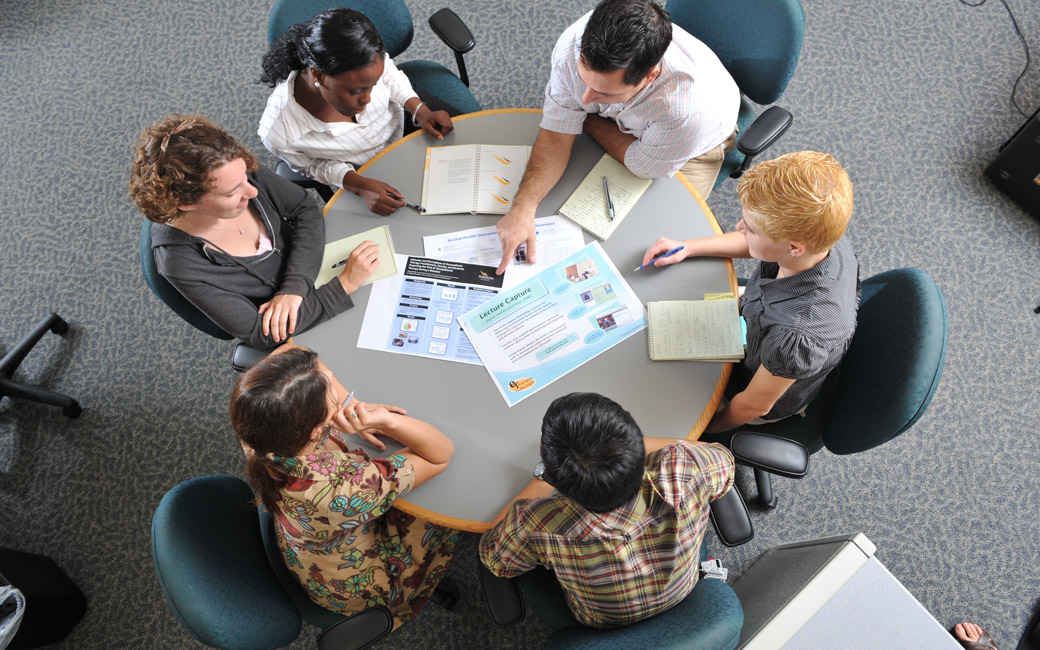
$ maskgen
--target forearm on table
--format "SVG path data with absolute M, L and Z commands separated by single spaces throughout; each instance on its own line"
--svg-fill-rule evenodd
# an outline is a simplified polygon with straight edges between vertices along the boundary
M 436 465 L 447 464 L 453 455 L 454 447 L 450 439 L 437 428 L 422 420 L 405 415 L 393 414 L 389 424 L 382 433 L 402 444 L 412 453 L 430 463 Z
M 513 202 L 515 206 L 533 210 L 561 178 L 568 163 L 575 136 L 541 129 L 537 137 L 521 183 Z
M 746 239 L 743 234 L 737 231 L 703 238 L 683 240 L 682 244 L 686 247 L 686 257 L 750 258 L 750 255 Z
M 618 161 L 625 165 L 625 156 L 628 148 L 638 139 L 630 134 L 621 132 L 615 122 L 596 114 L 589 114 L 584 121 L 583 128 L 605 151 Z
M 492 526 L 497 524 L 504 519 L 509 509 L 516 501 L 528 499 L 541 498 L 546 498 L 550 496 L 554 490 L 553 486 L 544 480 L 533 478 L 515 497 L 508 502 L 505 506 L 491 522 Z

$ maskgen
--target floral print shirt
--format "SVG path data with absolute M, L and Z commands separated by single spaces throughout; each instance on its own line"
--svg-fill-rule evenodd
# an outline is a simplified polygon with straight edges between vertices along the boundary
M 414 486 L 414 467 L 402 454 L 373 459 L 360 449 L 341 451 L 328 447 L 322 451 L 304 456 L 276 459 L 291 479 L 281 492 L 274 525 L 285 562 L 315 603 L 336 612 L 350 614 L 378 604 L 387 607 L 394 616 L 395 627 L 418 613 L 446 572 L 460 540 L 459 531 L 424 522 L 391 507 L 394 501 Z M 332 434 L 348 449 L 343 437 L 336 431 Z

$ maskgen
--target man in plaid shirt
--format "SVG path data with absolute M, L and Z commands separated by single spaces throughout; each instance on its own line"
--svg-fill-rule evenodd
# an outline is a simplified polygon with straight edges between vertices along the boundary
M 679 603 L 691 592 L 698 578 L 698 557 L 711 501 L 723 495 L 734 482 L 734 460 L 723 446 L 663 438 L 645 438 L 629 413 L 612 400 L 595 393 L 573 393 L 553 401 L 543 418 L 540 454 L 543 462 L 535 469 L 535 477 L 498 516 L 480 541 L 480 560 L 495 575 L 512 578 L 542 565 L 555 573 L 574 618 L 588 627 L 605 628 L 624 626 L 652 616 Z

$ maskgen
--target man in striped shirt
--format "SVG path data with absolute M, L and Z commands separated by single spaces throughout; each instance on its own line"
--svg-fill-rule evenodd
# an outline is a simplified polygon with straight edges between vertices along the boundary
M 528 259 L 535 261 L 534 213 L 539 203 L 559 180 L 567 166 L 575 137 L 584 130 L 612 156 L 641 178 L 662 178 L 681 172 L 707 199 L 727 150 L 734 146 L 741 91 L 715 54 L 704 44 L 671 22 L 667 12 L 651 0 L 603 0 L 592 12 L 579 19 L 562 34 L 553 50 L 551 75 L 546 90 L 541 128 L 511 210 L 497 224 L 505 252 L 497 272 L 503 273 L 518 245 L 526 242 Z
M 482 536 L 479 550 L 481 562 L 497 576 L 514 577 L 541 566 L 553 571 L 575 620 L 588 627 L 605 628 L 624 626 L 655 615 L 681 602 L 697 583 L 699 551 L 709 513 L 708 503 L 723 495 L 733 484 L 734 462 L 731 453 L 722 446 L 664 438 L 645 438 L 629 413 L 612 400 L 595 393 L 571 393 L 552 402 L 542 423 L 541 458 L 533 480 L 496 518 L 494 526 Z

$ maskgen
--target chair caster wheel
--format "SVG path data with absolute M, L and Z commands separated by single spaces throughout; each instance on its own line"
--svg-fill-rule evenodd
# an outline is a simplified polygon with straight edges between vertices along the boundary
M 62 408 L 62 414 L 66 417 L 73 419 L 78 418 L 82 412 L 81 406 L 77 404 L 70 406 Z

